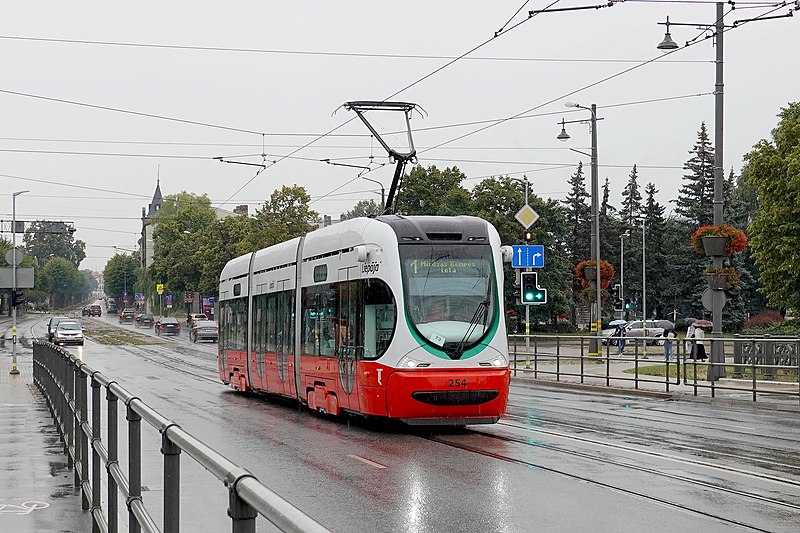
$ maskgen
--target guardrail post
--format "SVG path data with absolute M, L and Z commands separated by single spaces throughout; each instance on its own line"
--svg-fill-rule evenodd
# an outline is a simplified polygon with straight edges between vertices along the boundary
M 81 429 L 80 408 L 81 401 L 80 396 L 80 384 L 79 386 L 81 372 L 77 363 L 71 361 L 73 366 L 73 376 L 71 384 L 71 392 L 72 402 L 71 413 L 73 421 L 71 439 L 74 450 L 73 460 L 75 464 L 74 473 L 74 487 L 80 487 L 81 478 L 80 480 L 81 473 L 79 469 L 81 444 L 80 433 Z
M 181 449 L 169 439 L 167 433 L 170 427 L 180 427 L 172 423 L 162 431 L 162 439 L 161 452 L 164 456 L 164 508 L 163 521 L 165 533 L 178 533 L 180 530 L 180 457 Z
M 232 533 L 255 533 L 256 529 L 256 518 L 258 514 L 256 510 L 239 497 L 236 490 L 238 479 L 229 486 L 229 502 L 228 515 L 232 520 Z
M 770 334 L 765 335 L 768 339 L 764 341 L 764 361 L 765 365 L 763 374 L 765 380 L 775 380 L 775 370 L 774 365 L 776 364 L 775 357 L 775 341 L 770 339 L 769 340 Z
M 107 418 L 108 422 L 107 426 L 108 438 L 108 461 L 107 465 L 108 479 L 108 529 L 109 533 L 117 533 L 118 529 L 118 492 L 116 480 L 110 472 L 111 465 L 118 465 L 118 400 L 111 390 L 111 382 L 106 390 L 107 408 Z
M 140 533 L 141 529 L 140 525 L 132 509 L 132 502 L 135 500 L 141 500 L 141 416 L 133 410 L 131 405 L 134 400 L 138 400 L 138 398 L 131 398 L 127 404 L 128 437 L 129 473 L 129 497 L 127 503 L 129 518 L 129 533 Z
M 80 403 L 79 407 L 80 413 L 80 424 L 78 427 L 81 450 L 80 454 L 81 470 L 81 480 L 82 510 L 90 510 L 90 503 L 87 492 L 83 486 L 89 482 L 89 438 L 83 426 L 83 422 L 88 422 L 88 398 L 87 377 L 79 367 L 78 382 L 78 388 L 80 392 Z
M 742 378 L 743 376 L 742 370 L 739 365 L 743 364 L 743 342 L 740 334 L 736 333 L 738 334 L 734 334 L 734 365 L 733 378 Z
M 96 372 L 91 376 L 92 398 L 92 505 L 93 527 L 93 533 L 100 533 L 100 528 L 96 511 L 101 511 L 101 461 L 97 446 L 101 441 L 101 426 L 100 422 L 101 418 L 100 405 L 101 404 L 100 391 L 101 386 L 95 377 Z

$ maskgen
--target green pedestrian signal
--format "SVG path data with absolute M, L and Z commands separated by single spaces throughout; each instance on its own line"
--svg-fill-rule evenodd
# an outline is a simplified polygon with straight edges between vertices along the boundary
M 624 310 L 627 311 L 631 311 L 632 309 L 632 304 L 629 298 L 625 298 L 624 306 Z
M 521 272 L 521 303 L 526 305 L 547 304 L 547 290 L 538 286 L 538 272 Z

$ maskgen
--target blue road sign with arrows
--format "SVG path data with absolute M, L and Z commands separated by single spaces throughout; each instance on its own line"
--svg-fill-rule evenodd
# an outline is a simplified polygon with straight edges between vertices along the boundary
M 544 245 L 513 245 L 512 268 L 544 268 Z

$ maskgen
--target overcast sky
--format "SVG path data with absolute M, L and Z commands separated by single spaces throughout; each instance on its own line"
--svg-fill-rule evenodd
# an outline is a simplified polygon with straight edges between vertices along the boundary
M 589 128 L 581 124 L 566 125 L 572 139 L 564 144 L 555 139 L 562 117 L 568 121 L 588 116 L 588 112 L 567 110 L 566 101 L 601 107 L 598 137 L 601 182 L 609 178 L 615 205 L 633 164 L 639 165 L 639 184 L 656 183 L 659 201 L 670 210 L 701 121 L 714 131 L 714 51 L 711 38 L 635 69 L 639 64 L 664 55 L 655 48 L 664 35 L 663 21 L 713 24 L 716 6 L 706 2 L 630 1 L 599 10 L 541 14 L 526 21 L 530 9 L 542 9 L 551 2 L 529 1 L 512 20 L 523 1 L 353 2 L 190 1 L 89 2 L 40 1 L 7 3 L 0 25 L 0 49 L 3 60 L 0 95 L 0 219 L 11 220 L 12 191 L 31 190 L 16 199 L 17 218 L 74 221 L 77 238 L 87 242 L 87 257 L 80 267 L 101 270 L 117 247 L 134 250 L 141 228 L 141 211 L 151 200 L 159 171 L 163 195 L 185 191 L 208 195 L 215 206 L 249 205 L 251 213 L 278 187 L 297 183 L 307 188 L 317 212 L 336 217 L 362 198 L 380 199 L 377 185 L 357 177 L 359 169 L 318 162 L 329 157 L 352 165 L 387 164 L 386 154 L 352 113 L 337 107 L 350 100 L 382 100 L 409 86 L 392 99 L 416 102 L 428 115 L 413 117 L 414 139 L 423 165 L 457 166 L 469 177 L 468 188 L 489 175 L 527 175 L 538 195 L 563 199 L 576 163 L 590 159 L 568 149 L 590 150 Z M 743 24 L 725 33 L 725 168 L 739 171 L 743 155 L 776 125 L 779 108 L 799 99 L 800 16 Z M 742 2 L 725 19 L 726 24 L 768 12 L 764 2 L 755 9 Z M 254 178 L 257 167 L 220 163 L 212 158 L 261 163 L 262 141 L 270 168 Z M 672 26 L 671 35 L 680 45 L 702 33 L 697 28 Z M 537 115 L 508 121 L 456 140 L 489 124 L 442 127 L 521 115 Z M 374 117 L 379 126 L 391 131 L 400 126 L 398 118 L 383 112 Z M 389 187 L 393 169 L 388 164 L 367 175 Z M 498 37 L 438 73 L 434 71 L 491 38 L 504 27 Z M 563 0 L 555 8 L 593 4 Z M 617 105 L 659 99 L 663 101 L 622 106 Z M 772 14 L 783 15 L 791 8 L 783 6 Z M 206 124 L 191 124 L 142 114 Z M 135 112 L 125 113 L 76 103 Z

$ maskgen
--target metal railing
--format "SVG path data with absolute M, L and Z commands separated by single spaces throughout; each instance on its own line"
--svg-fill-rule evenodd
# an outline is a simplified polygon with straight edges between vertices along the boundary
M 603 337 L 601 355 L 589 355 L 590 336 L 534 335 L 510 335 L 509 339 L 510 365 L 513 375 L 560 381 L 568 381 L 613 386 L 622 384 L 639 390 L 645 384 L 658 384 L 666 393 L 690 388 L 695 397 L 702 390 L 708 390 L 713 398 L 720 391 L 748 392 L 754 402 L 763 394 L 800 399 L 800 337 L 754 337 L 736 336 L 732 338 L 672 339 L 672 359 L 666 361 L 662 338 L 646 337 Z M 722 343 L 725 363 L 715 363 L 710 360 L 712 343 Z M 719 381 L 710 381 L 706 378 L 712 368 L 724 367 L 726 379 Z M 663 376 L 642 372 L 642 366 L 663 366 Z M 708 359 L 697 360 L 695 346 L 703 344 Z M 624 351 L 619 353 L 619 341 L 624 341 Z
M 117 383 L 61 348 L 43 341 L 35 341 L 33 354 L 35 383 L 44 394 L 62 440 L 69 468 L 74 468 L 74 484 L 81 490 L 83 510 L 91 511 L 94 532 L 118 532 L 119 494 L 128 510 L 129 531 L 133 533 L 162 531 L 145 505 L 142 495 L 142 463 L 141 420 L 160 432 L 163 460 L 163 532 L 170 533 L 180 532 L 180 456 L 183 451 L 224 484 L 228 491 L 228 512 L 234 533 L 255 533 L 256 517 L 262 515 L 280 530 L 290 532 L 324 532 L 328 530 L 265 486 L 246 470 L 235 464 L 148 406 Z M 124 403 L 128 428 L 128 463 L 127 476 L 119 460 L 118 411 L 120 402 Z M 105 445 L 101 437 L 101 387 L 106 389 L 107 440 Z M 104 465 L 108 491 L 104 510 L 101 495 L 101 469 Z M 91 476 L 89 471 L 91 450 Z

